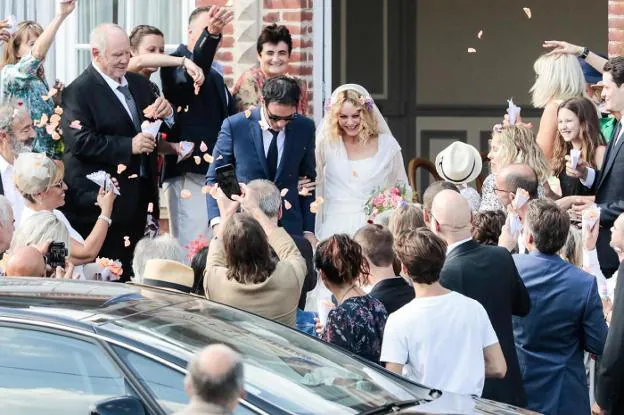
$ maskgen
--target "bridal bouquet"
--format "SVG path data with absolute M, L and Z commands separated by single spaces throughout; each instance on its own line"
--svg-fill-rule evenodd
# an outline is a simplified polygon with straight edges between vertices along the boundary
M 392 186 L 375 190 L 372 195 L 366 203 L 364 209 L 365 214 L 369 215 L 369 220 L 373 220 L 378 215 L 383 212 L 397 208 L 409 203 L 409 198 L 407 185 L 403 184 L 396 184 Z
M 96 278 L 105 281 L 114 281 L 119 280 L 123 272 L 122 265 L 119 260 L 112 260 L 108 258 L 98 257 L 94 262 L 102 268 L 102 272 Z

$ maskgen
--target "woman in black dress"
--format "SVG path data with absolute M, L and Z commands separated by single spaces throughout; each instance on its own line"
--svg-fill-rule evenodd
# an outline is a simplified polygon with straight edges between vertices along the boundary
M 579 179 L 566 175 L 566 164 L 571 155 L 572 149 L 580 152 L 580 159 L 590 167 L 597 171 L 601 169 L 606 148 L 604 140 L 600 132 L 599 122 L 597 110 L 593 102 L 586 98 L 572 98 L 563 102 L 558 109 L 558 131 L 554 149 L 554 154 L 552 162 L 553 175 L 559 178 L 561 189 L 561 197 L 557 202 L 563 209 L 568 209 L 579 200 L 579 196 L 593 198 L 591 190 L 584 186 Z

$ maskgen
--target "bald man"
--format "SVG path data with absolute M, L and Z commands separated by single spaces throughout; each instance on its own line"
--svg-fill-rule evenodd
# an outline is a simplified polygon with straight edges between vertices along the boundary
M 185 388 L 190 398 L 190 404 L 176 415 L 220 415 L 233 413 L 240 399 L 244 393 L 244 382 L 242 357 L 236 352 L 224 344 L 214 344 L 206 347 L 199 352 L 188 365 L 188 373 L 185 379 Z
M 40 251 L 34 247 L 28 246 L 15 249 L 15 250 L 11 255 L 7 263 L 5 272 L 8 277 L 26 276 L 37 277 L 45 277 L 46 269 L 45 259 Z
M 506 249 L 500 247 L 481 245 L 473 241 L 471 233 L 471 210 L 467 202 L 459 193 L 449 190 L 443 190 L 437 194 L 432 203 L 430 227 L 432 231 L 447 242 L 447 257 L 440 278 L 440 283 L 446 288 L 472 298 L 482 304 L 487 312 L 502 349 L 508 368 L 506 376 L 502 379 L 486 379 L 482 397 L 519 406 L 525 406 L 527 401 L 514 342 L 512 322 L 512 315 L 521 316 L 527 315 L 530 309 L 530 300 L 527 290 L 518 273 L 511 255 Z
M 512 164 L 502 169 L 496 176 L 495 187 L 496 195 L 503 206 L 506 207 L 512 202 L 519 188 L 526 190 L 529 194 L 530 200 L 538 198 L 538 179 L 534 170 L 529 166 L 525 164 Z M 526 205 L 518 212 L 522 218 L 526 212 Z

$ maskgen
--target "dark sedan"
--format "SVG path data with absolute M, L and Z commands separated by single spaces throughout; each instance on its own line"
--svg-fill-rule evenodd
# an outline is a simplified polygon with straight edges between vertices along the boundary
M 436 391 L 394 375 L 375 365 L 363 361 L 319 340 L 263 318 L 200 298 L 147 287 L 109 283 L 27 278 L 0 279 L 0 414 L 86 414 L 98 403 L 114 397 L 129 397 L 140 405 L 146 414 L 167 414 L 184 407 L 188 400 L 183 386 L 187 363 L 193 354 L 205 345 L 217 342 L 227 344 L 244 355 L 246 396 L 237 408 L 236 414 L 383 414 L 403 409 L 412 413 L 458 413 L 515 414 L 528 412 L 488 401 Z

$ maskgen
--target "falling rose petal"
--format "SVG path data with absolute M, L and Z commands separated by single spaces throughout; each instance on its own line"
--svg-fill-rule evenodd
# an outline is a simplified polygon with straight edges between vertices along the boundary
M 50 136 L 55 130 L 55 126 L 51 124 L 48 124 L 46 127 L 46 131 Z
M 128 179 L 134 179 L 138 178 L 138 175 L 137 174 L 133 174 L 129 176 L 128 175 Z
M 122 174 L 127 168 L 128 167 L 124 164 L 118 164 L 117 169 L 117 174 Z
M 40 125 L 42 126 L 48 123 L 49 119 L 49 117 L 45 114 L 41 117 L 40 121 Z
M 59 141 L 61 139 L 61 135 L 58 132 L 54 131 L 51 135 L 52 139 L 55 141 Z
M 200 147 L 200 151 L 203 153 L 207 152 L 208 151 L 208 147 L 204 141 L 201 141 Z
M 189 107 L 187 104 L 185 108 L 184 107 L 184 112 L 188 112 L 189 108 Z
M 206 185 L 202 187 L 201 190 L 203 194 L 207 194 L 211 193 L 211 186 Z
M 483 30 L 480 30 L 477 35 L 477 38 L 480 39 L 482 38 L 483 34 Z
M 317 213 L 319 208 L 324 202 L 324 200 L 321 196 L 317 197 L 315 201 L 310 204 L 310 209 L 311 213 Z
M 526 7 L 524 7 L 523 10 L 526 15 L 529 18 L 527 19 L 531 19 L 532 17 L 532 13 L 530 8 Z
M 284 200 L 284 208 L 287 210 L 291 209 L 292 207 L 291 203 L 287 200 Z
M 182 107 L 180 105 L 179 107 L 178 105 L 177 110 L 178 113 L 182 111 Z
M 220 154 L 217 158 L 217 160 L 222 160 L 223 158 L 222 154 L 221 156 Z
M 70 128 L 80 130 L 82 129 L 82 126 L 79 120 L 75 120 L 71 122 L 69 126 Z
M 213 163 L 214 159 L 213 158 L 210 154 L 206 153 L 203 155 L 203 159 L 208 163 Z
M 148 213 L 153 213 L 154 206 L 152 202 L 151 201 L 148 205 L 147 210 Z
M 56 124 L 60 123 L 61 119 L 61 116 L 58 114 L 54 113 L 50 118 L 50 122 L 54 124 Z
M 283 189 L 282 189 L 280 193 L 281 197 L 285 197 L 289 190 L 290 189 L 285 188 Z
M 303 187 L 298 193 L 301 196 L 310 196 L 310 190 L 307 188 Z
M 197 156 L 194 156 L 193 158 L 194 160 L 196 165 L 200 165 L 201 163 L 201 157 Z
M 471 47 L 472 48 L 468 48 L 467 51 L 467 52 L 471 54 L 475 54 L 477 52 L 476 49 Z
M 354 177 L 358 177 L 358 174 L 356 170 L 352 170 L 352 176 Z
M 63 113 L 63 111 L 62 107 L 58 106 L 56 107 L 55 108 L 54 113 L 60 115 L 64 114 Z
M 130 240 L 125 238 L 124 239 L 124 245 L 125 247 L 129 247 L 131 244 Z
M 192 193 L 188 190 L 186 189 L 182 189 L 180 195 L 181 199 L 189 199 L 192 197 Z

